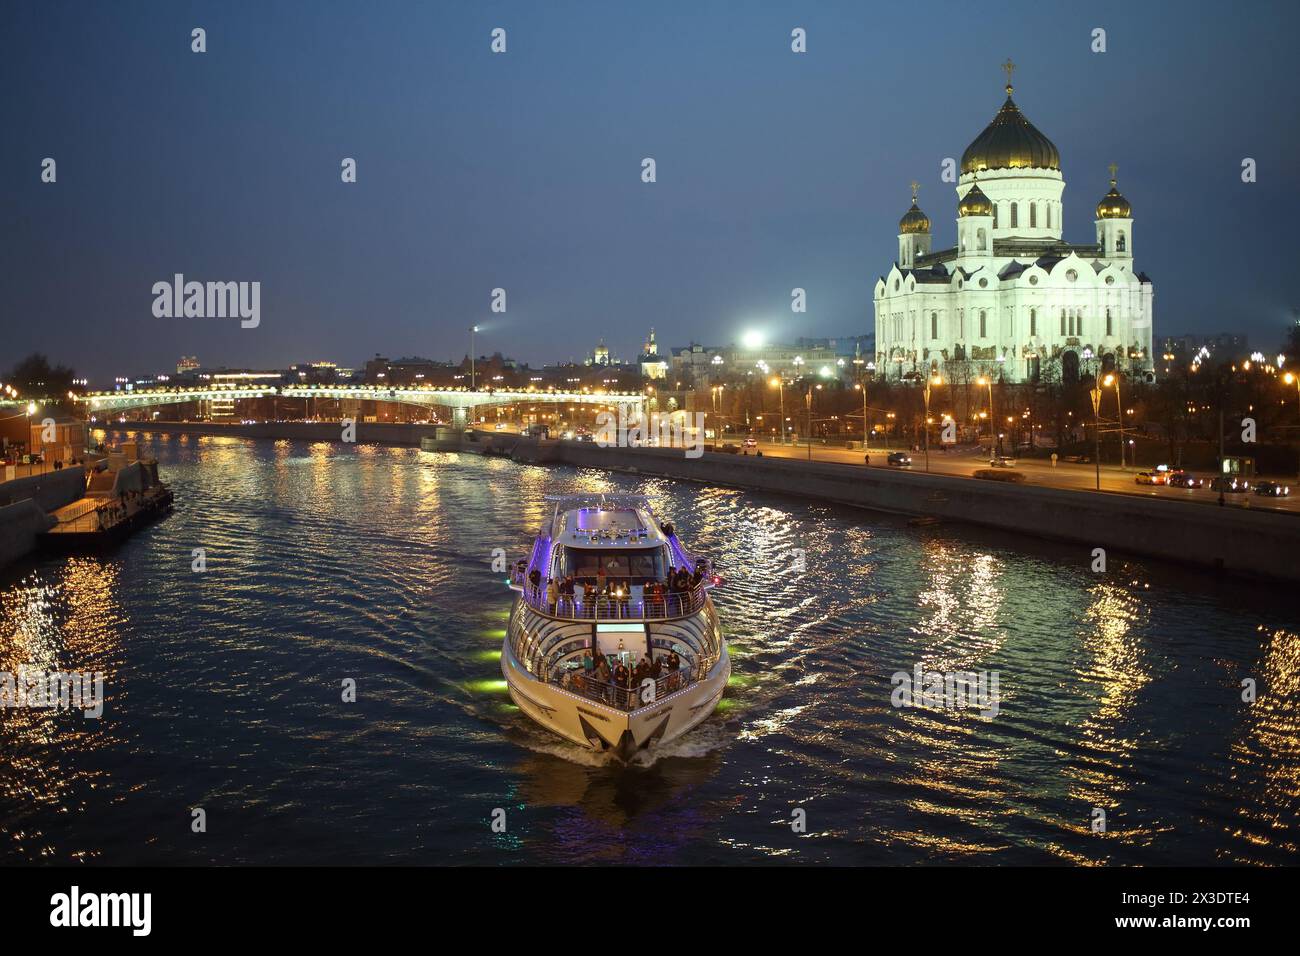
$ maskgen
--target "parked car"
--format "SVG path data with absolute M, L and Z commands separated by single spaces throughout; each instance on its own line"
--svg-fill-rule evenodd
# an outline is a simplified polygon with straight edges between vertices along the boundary
M 1175 471 L 1169 475 L 1168 484 L 1173 487 L 1187 488 L 1191 489 L 1202 488 L 1204 485 L 1204 480 L 1195 476 L 1182 471 Z
M 910 456 L 902 452 L 896 452 L 889 455 L 887 461 L 889 465 L 900 467 L 909 467 L 913 464 Z
M 1210 490 L 1225 493 L 1248 493 L 1251 489 L 1249 483 L 1236 477 L 1224 476 L 1221 475 L 1213 479 L 1210 485 Z
M 1254 488 L 1254 494 L 1261 496 L 1272 497 L 1289 497 L 1289 486 L 1285 486 L 1276 482 L 1268 481 L 1263 481 L 1256 484 Z

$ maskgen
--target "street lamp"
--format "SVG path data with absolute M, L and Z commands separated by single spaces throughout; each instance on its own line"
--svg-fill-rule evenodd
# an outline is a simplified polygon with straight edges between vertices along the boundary
M 1117 400 L 1117 413 L 1121 455 L 1120 468 L 1122 472 L 1125 468 L 1125 447 L 1123 417 L 1124 413 L 1120 390 L 1120 380 L 1118 374 L 1107 374 L 1103 384 L 1108 385 L 1114 384 Z
M 1102 391 L 1101 387 L 1102 383 L 1094 377 L 1094 385 L 1090 393 L 1094 414 L 1094 442 L 1095 446 L 1094 457 L 1096 490 L 1100 491 L 1100 473 L 1099 469 L 1100 437 L 1099 412 Z
M 990 423 L 990 455 L 994 455 L 994 450 L 993 446 L 994 442 L 995 419 L 994 412 L 992 386 L 992 379 L 988 376 L 980 376 L 977 380 L 977 385 L 986 386 L 988 391 L 989 410 L 988 415 Z
M 929 468 L 928 448 L 929 444 L 929 407 L 931 391 L 932 386 L 939 386 L 943 384 L 941 377 L 936 374 L 927 379 L 924 391 L 924 395 L 925 411 L 924 415 L 925 445 L 925 469 L 928 474 Z
M 1288 384 L 1295 384 L 1297 389 L 1297 406 L 1300 410 L 1300 376 L 1287 371 L 1283 376 L 1284 382 Z
M 783 378 L 777 377 L 773 377 L 769 383 L 771 387 L 777 387 L 779 391 L 781 434 L 781 444 L 785 444 L 785 422 L 783 398 L 783 392 L 784 382 Z
M 865 380 L 855 385 L 855 389 L 861 390 L 863 399 L 863 441 L 864 451 L 869 449 L 868 416 L 868 409 L 867 388 L 866 388 Z
M 470 356 L 471 372 L 471 391 L 475 391 L 475 335 L 479 330 L 478 325 L 472 325 L 469 329 L 471 340 Z

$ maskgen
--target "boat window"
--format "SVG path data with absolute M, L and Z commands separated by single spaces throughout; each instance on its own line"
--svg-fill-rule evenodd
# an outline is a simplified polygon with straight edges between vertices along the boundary
M 572 575 L 579 580 L 595 580 L 598 567 L 603 566 L 607 576 L 611 578 L 629 578 L 636 582 L 641 581 L 664 580 L 668 568 L 666 550 L 663 546 L 653 548 L 608 550 L 582 549 L 563 547 L 560 559 L 560 572 L 562 576 Z

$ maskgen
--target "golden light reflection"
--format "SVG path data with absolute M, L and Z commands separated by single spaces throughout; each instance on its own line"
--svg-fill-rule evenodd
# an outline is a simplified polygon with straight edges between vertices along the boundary
M 0 591 L 0 671 L 15 675 L 21 670 L 102 673 L 105 712 L 114 706 L 117 673 L 123 653 L 120 631 L 125 618 L 117 599 L 117 569 L 113 564 L 90 558 L 73 558 L 52 574 L 36 572 Z M 0 778 L 0 801 L 27 808 L 42 807 L 78 813 L 75 788 L 93 786 L 98 772 L 87 769 L 87 754 L 112 745 L 111 722 L 87 718 L 81 711 L 24 708 L 5 709 L 0 717 L 0 751 L 10 756 Z M 9 848 L 21 858 L 48 857 L 53 851 L 39 830 L 10 833 Z M 79 852 L 78 858 L 96 855 L 92 847 Z
M 1300 697 L 1300 633 L 1279 628 L 1268 629 L 1261 626 L 1257 632 L 1265 643 L 1258 666 L 1247 673 L 1233 673 L 1229 699 L 1244 711 L 1244 724 L 1238 737 L 1232 743 L 1230 756 L 1235 774 L 1258 779 L 1257 785 L 1242 789 L 1237 810 L 1241 822 L 1232 831 L 1232 837 L 1244 840 L 1247 847 L 1275 847 L 1295 854 L 1300 848 L 1296 841 L 1295 830 L 1300 797 L 1300 716 L 1294 704 Z M 1241 700 L 1242 679 L 1254 679 L 1256 698 L 1252 704 Z M 1234 855 L 1231 862 L 1257 862 L 1246 851 Z
M 1091 694 L 1094 709 L 1084 717 L 1078 731 L 1079 743 L 1087 753 L 1083 760 L 1058 751 L 1067 761 L 1068 793 L 1084 805 L 1109 809 L 1116 807 L 1131 786 L 1130 777 L 1124 771 L 1139 748 L 1140 725 L 1129 735 L 1122 734 L 1119 728 L 1132 725 L 1128 719 L 1142 689 L 1152 680 L 1147 651 L 1140 629 L 1150 615 L 1138 589 L 1120 584 L 1103 582 L 1088 588 L 1090 603 L 1084 615 L 1084 626 L 1079 635 L 1085 659 L 1075 671 L 1076 693 Z

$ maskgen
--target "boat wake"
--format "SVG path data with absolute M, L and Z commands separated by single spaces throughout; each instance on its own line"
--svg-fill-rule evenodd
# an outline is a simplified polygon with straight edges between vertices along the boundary
M 681 737 L 662 745 L 638 751 L 627 765 L 643 768 L 650 767 L 665 759 L 676 758 L 702 758 L 724 748 L 736 739 L 737 731 L 725 719 L 707 720 Z M 624 765 L 610 752 L 593 751 L 571 744 L 550 734 L 535 732 L 531 725 L 512 727 L 511 739 L 530 751 L 558 758 L 570 763 L 587 767 L 619 767 Z

